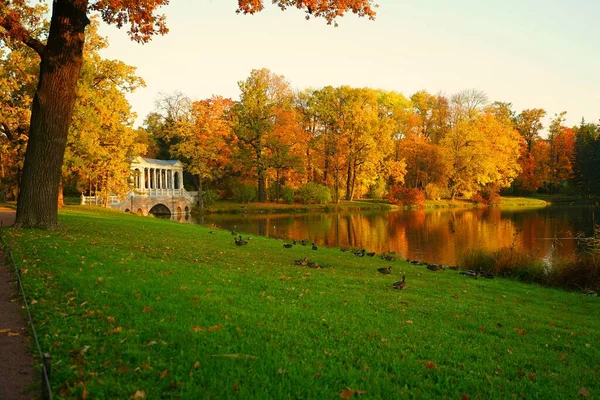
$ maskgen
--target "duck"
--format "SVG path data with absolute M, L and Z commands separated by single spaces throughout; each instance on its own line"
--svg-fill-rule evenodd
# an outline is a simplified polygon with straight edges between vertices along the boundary
M 427 266 L 427 270 L 428 269 L 432 271 L 437 271 L 442 268 L 437 264 L 428 264 Z
M 321 267 L 318 263 L 313 261 L 309 261 L 307 264 L 308 267 L 311 268 L 315 268 L 320 269 Z
M 468 270 L 466 271 L 462 271 L 458 273 L 460 274 L 472 277 L 472 278 L 477 279 L 478 277 L 478 273 L 472 270 Z
M 304 258 L 295 260 L 294 263 L 296 265 L 302 266 L 306 266 L 308 263 L 307 259 L 305 256 Z
M 318 248 L 315 243 L 312 243 L 312 250 L 316 250 L 314 251 L 318 250 Z
M 247 245 L 249 243 L 245 240 L 241 238 L 243 237 L 240 235 L 239 234 L 239 239 L 235 238 L 234 240 L 236 245 L 239 246 Z
M 391 265 L 390 267 L 385 267 L 379 268 L 376 270 L 380 273 L 385 274 L 391 274 L 392 270 L 392 269 Z
M 401 290 L 405 288 L 406 287 L 405 276 L 404 274 L 402 280 L 394 283 L 393 286 L 394 289 Z
M 351 249 L 347 247 L 344 247 L 340 248 L 340 251 L 343 252 L 350 252 L 351 250 Z
M 304 238 L 301 242 L 302 247 L 303 246 L 306 246 L 308 243 Z
M 231 235 L 233 236 L 237 236 L 237 232 L 236 232 L 232 230 L 231 231 Z
M 296 243 L 298 242 L 294 239 L 292 243 L 294 245 L 298 244 Z
M 294 244 L 285 243 L 287 244 L 283 244 L 284 249 L 285 248 L 289 248 L 288 249 L 294 246 L 292 245 Z
M 355 251 L 354 254 L 355 255 L 359 257 L 364 257 L 365 253 L 366 255 L 366 251 L 367 250 L 363 249 L 359 251 Z
M 370 257 L 373 257 L 377 254 L 374 252 L 370 252 L 365 254 Z
M 212 230 L 208 233 L 212 234 L 216 234 L 217 232 L 213 230 Z

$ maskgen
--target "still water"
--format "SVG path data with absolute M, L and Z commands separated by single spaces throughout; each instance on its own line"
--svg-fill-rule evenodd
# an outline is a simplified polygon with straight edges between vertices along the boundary
M 498 208 L 421 210 L 385 212 L 357 212 L 302 214 L 278 214 L 274 215 L 256 214 L 208 214 L 200 222 L 205 225 L 238 231 L 253 235 L 260 235 L 283 239 L 306 239 L 321 246 L 332 247 L 351 246 L 377 252 L 392 251 L 405 258 L 418 259 L 432 263 L 455 264 L 461 253 L 472 248 L 494 249 L 511 246 L 533 250 L 541 259 L 554 255 L 572 255 L 577 249 L 577 234 L 588 238 L 592 235 L 594 222 L 600 223 L 600 207 L 567 207 L 551 206 L 539 209 L 502 210 Z

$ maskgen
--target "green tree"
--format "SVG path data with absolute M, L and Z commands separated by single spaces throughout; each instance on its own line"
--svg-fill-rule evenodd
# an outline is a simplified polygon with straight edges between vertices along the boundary
M 244 81 L 237 82 L 241 92 L 239 102 L 232 107 L 232 127 L 240 146 L 252 151 L 244 153 L 251 156 L 251 163 L 256 172 L 258 199 L 259 203 L 266 201 L 266 175 L 268 166 L 267 141 L 268 136 L 272 133 L 279 122 L 280 112 L 293 109 L 293 94 L 288 83 L 283 76 L 277 75 L 266 69 L 259 70 L 252 70 L 251 75 Z

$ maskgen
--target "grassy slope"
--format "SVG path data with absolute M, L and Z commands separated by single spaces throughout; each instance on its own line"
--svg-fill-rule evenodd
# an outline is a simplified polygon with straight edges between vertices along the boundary
M 283 248 L 281 241 L 254 237 L 248 246 L 236 247 L 229 231 L 213 233 L 202 227 L 99 210 L 67 208 L 60 217 L 63 228 L 56 232 L 3 230 L 24 270 L 27 290 L 36 303 L 32 306 L 43 347 L 53 353 L 53 383 L 56 391 L 67 397 L 80 397 L 84 390 L 93 398 L 126 398 L 142 390 L 151 398 L 336 398 L 346 387 L 367 391 L 361 398 L 459 398 L 463 394 L 473 398 L 573 398 L 583 386 L 595 397 L 600 396 L 600 299 L 506 280 L 473 280 L 451 271 L 432 272 L 396 260 L 392 277 L 378 274 L 375 268 L 390 265 L 377 258 L 359 258 L 335 249 Z M 307 255 L 326 267 L 318 270 L 293 265 L 293 260 Z M 408 288 L 397 292 L 391 286 L 405 272 Z

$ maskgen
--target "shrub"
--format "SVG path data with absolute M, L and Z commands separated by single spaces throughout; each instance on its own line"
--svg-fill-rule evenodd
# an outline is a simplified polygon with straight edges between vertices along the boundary
M 430 183 L 425 186 L 425 194 L 427 199 L 432 200 L 439 200 L 444 197 L 445 191 L 443 188 L 438 185 L 433 183 Z
M 252 185 L 246 185 L 240 184 L 232 187 L 232 193 L 235 200 L 242 203 L 248 203 L 256 199 L 257 193 L 256 188 Z
M 304 185 L 298 190 L 298 194 L 303 203 L 308 204 L 325 204 L 331 200 L 331 195 L 329 189 L 325 186 L 320 184 L 312 183 L 312 182 Z
M 389 193 L 388 198 L 391 203 L 406 207 L 424 207 L 425 197 L 424 192 L 419 189 L 413 189 L 397 186 L 392 188 L 391 188 Z
M 284 203 L 289 204 L 293 204 L 295 199 L 294 191 L 292 188 L 286 187 L 285 186 L 281 188 L 280 196 Z
M 371 199 L 381 199 L 385 197 L 386 193 L 386 183 L 385 179 L 381 178 L 380 177 L 373 185 L 369 186 L 369 190 L 367 194 L 367 197 Z
M 478 192 L 471 196 L 471 198 L 474 202 L 488 206 L 500 205 L 501 199 L 498 189 L 494 187 L 486 186 Z
M 219 198 L 219 194 L 217 191 L 209 189 L 210 190 L 203 191 L 203 196 L 202 194 L 204 205 L 204 206 L 208 207 L 214 204 Z

